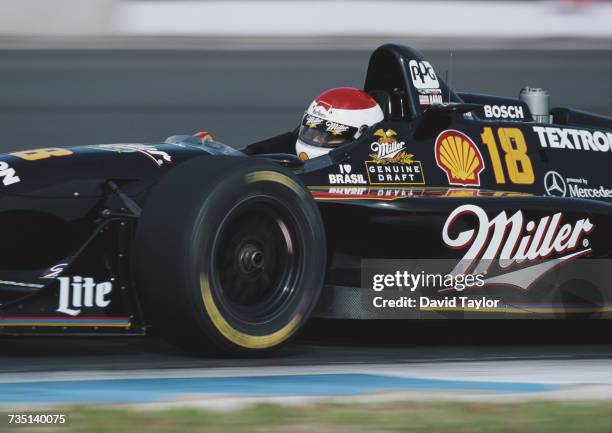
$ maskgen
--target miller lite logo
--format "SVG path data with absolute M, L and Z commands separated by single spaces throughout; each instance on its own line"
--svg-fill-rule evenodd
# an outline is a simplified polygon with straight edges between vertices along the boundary
M 484 169 L 484 161 L 479 149 L 469 137 L 460 131 L 452 130 L 445 130 L 437 137 L 435 145 L 435 156 L 437 164 L 446 173 L 449 185 L 466 186 L 480 186 L 480 174 Z
M 73 316 L 80 315 L 82 307 L 96 307 L 103 308 L 109 305 L 111 301 L 108 299 L 112 291 L 112 283 L 108 282 L 96 283 L 93 278 L 77 276 L 71 277 L 60 277 L 56 279 L 60 282 L 59 305 L 55 311 Z
M 501 274 L 485 279 L 485 284 L 499 284 L 517 287 L 526 290 L 540 277 L 557 266 L 569 260 L 590 254 L 592 250 L 585 236 L 591 233 L 595 227 L 588 218 L 562 224 L 563 213 L 558 213 L 535 220 L 527 220 L 520 209 L 510 216 L 505 210 L 490 219 L 485 211 L 477 206 L 468 204 L 459 207 L 450 214 L 443 227 L 442 238 L 445 245 L 453 249 L 467 250 L 451 274 L 489 274 L 493 263 Z M 466 216 L 476 220 L 475 227 L 456 233 L 452 230 L 457 220 Z M 519 269 L 502 273 L 516 265 Z

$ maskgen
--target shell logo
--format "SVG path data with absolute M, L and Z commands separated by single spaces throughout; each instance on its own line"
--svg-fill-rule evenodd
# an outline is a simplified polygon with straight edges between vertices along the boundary
M 484 160 L 478 148 L 472 140 L 462 132 L 454 130 L 446 130 L 439 134 L 436 140 L 435 147 L 435 154 L 437 165 L 446 172 L 449 184 L 452 185 L 475 186 L 480 186 L 480 174 L 484 169 Z

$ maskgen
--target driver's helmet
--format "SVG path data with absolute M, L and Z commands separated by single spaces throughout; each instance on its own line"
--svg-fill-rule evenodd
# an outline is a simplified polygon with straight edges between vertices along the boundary
M 383 120 L 383 112 L 375 100 L 365 92 L 356 88 L 348 87 L 341 87 L 328 90 L 319 95 L 310 105 L 304 115 L 296 144 L 296 153 L 303 161 L 326 154 L 335 147 L 352 142 L 358 138 L 364 129 Z

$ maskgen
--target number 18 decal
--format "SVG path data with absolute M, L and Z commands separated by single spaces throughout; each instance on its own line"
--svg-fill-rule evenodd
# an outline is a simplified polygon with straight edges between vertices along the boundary
M 527 154 L 527 147 L 524 136 L 521 130 L 517 128 L 500 128 L 497 129 L 497 135 L 499 139 L 499 145 L 504 153 L 506 170 L 511 183 L 525 185 L 533 184 L 535 179 L 533 168 L 530 158 Z M 506 184 L 506 178 L 504 169 L 498 148 L 498 144 L 491 127 L 486 127 L 481 135 L 482 142 L 487 145 L 493 167 L 495 178 L 497 184 Z

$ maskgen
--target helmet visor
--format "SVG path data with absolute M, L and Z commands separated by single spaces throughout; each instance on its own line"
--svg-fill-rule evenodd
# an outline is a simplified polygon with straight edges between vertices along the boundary
M 358 128 L 326 120 L 322 118 L 309 114 L 305 114 L 300 128 L 299 135 L 300 140 L 311 145 L 321 147 L 335 147 L 352 141 L 358 132 Z

